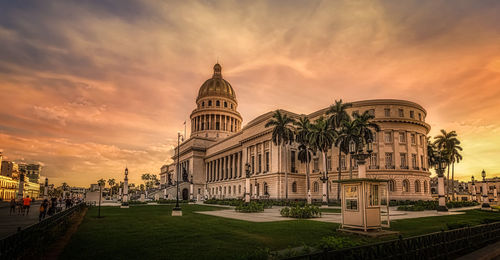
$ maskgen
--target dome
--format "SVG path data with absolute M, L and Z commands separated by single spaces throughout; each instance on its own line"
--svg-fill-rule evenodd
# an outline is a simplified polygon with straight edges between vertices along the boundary
M 204 97 L 211 96 L 219 96 L 229 98 L 236 102 L 236 96 L 234 91 L 230 83 L 222 78 L 221 69 L 222 71 L 221 65 L 217 63 L 214 66 L 214 72 L 213 77 L 205 81 L 199 89 L 199 93 L 197 99 L 198 100 Z

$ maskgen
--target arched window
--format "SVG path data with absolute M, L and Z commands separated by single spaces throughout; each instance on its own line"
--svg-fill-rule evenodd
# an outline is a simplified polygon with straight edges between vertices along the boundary
M 292 184 L 292 192 L 295 192 L 293 193 L 297 192 L 297 184 L 298 183 L 294 182 Z
M 220 101 L 218 99 L 216 102 L 216 106 L 219 107 L 220 105 Z
M 389 191 L 394 192 L 396 189 L 396 184 L 394 180 L 389 180 L 388 187 L 389 185 L 388 189 L 389 187 Z
M 205 102 L 203 101 L 202 103 L 202 107 L 204 107 L 205 106 Z
M 403 181 L 403 192 L 409 192 L 410 188 L 410 186 L 409 188 L 410 184 L 408 180 L 406 179 L 404 180 Z
M 233 194 L 236 195 L 236 187 L 237 186 L 233 185 Z
M 208 102 L 208 106 L 212 106 L 212 101 L 210 99 Z
M 268 185 L 265 181 L 263 185 L 264 189 L 264 195 L 269 195 L 268 190 Z
M 230 196 L 231 192 L 231 186 L 229 186 L 228 189 L 228 193 Z
M 232 105 L 231 103 L 230 108 L 233 109 L 233 104 Z
M 238 194 L 241 194 L 241 185 L 238 185 Z
M 319 183 L 318 182 L 314 182 L 313 185 L 313 192 L 319 192 Z
M 227 106 L 228 106 L 226 101 L 224 101 L 224 107 L 227 108 Z
M 419 180 L 415 180 L 415 192 L 420 192 L 421 191 L 420 182 Z
M 428 187 L 426 179 L 424 182 L 424 193 L 428 193 Z

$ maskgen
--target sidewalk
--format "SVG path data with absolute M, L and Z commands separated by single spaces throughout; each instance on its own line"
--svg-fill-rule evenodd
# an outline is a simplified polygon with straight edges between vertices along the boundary
M 11 215 L 9 215 L 10 207 L 6 207 L 0 208 L 0 239 L 2 239 L 16 232 L 17 232 L 18 227 L 24 228 L 38 222 L 39 209 L 40 205 L 40 201 L 31 204 L 29 215 L 18 215 L 17 211 Z
M 500 259 L 500 241 L 493 244 L 491 244 L 459 258 L 456 259 L 458 260 L 483 260 Z

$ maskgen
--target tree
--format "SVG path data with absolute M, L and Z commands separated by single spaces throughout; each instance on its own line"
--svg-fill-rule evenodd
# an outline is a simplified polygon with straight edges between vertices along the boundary
M 451 147 L 449 147 L 450 149 L 450 156 L 452 167 L 452 184 L 454 188 L 454 165 L 455 163 L 459 163 L 463 158 L 461 154 L 459 153 L 463 150 L 461 146 L 459 146 L 460 142 L 459 140 L 457 144 L 457 142 L 453 143 Z M 453 200 L 455 200 L 455 194 L 453 191 L 452 196 Z
M 111 178 L 113 179 L 108 179 L 108 184 L 110 187 L 110 196 L 112 200 L 113 191 L 113 188 L 115 184 L 116 180 L 115 182 L 115 179 Z
M 323 171 L 324 169 L 323 178 L 323 202 L 327 202 L 328 194 L 328 187 L 327 182 L 328 172 L 326 162 L 326 155 L 328 151 L 332 146 L 334 141 L 336 137 L 336 132 L 332 130 L 328 121 L 321 115 L 311 126 L 309 136 L 309 142 L 311 146 L 317 149 L 322 153 L 323 161 Z
M 310 177 L 310 161 L 311 155 L 309 141 L 308 136 L 310 132 L 310 123 L 309 119 L 305 116 L 304 116 L 294 123 L 295 127 L 295 133 L 296 141 L 300 144 L 298 148 L 299 148 L 298 158 L 300 162 L 306 164 L 306 190 L 307 204 L 311 204 Z
M 451 157 L 451 153 L 452 147 L 456 144 L 457 146 L 461 142 L 457 139 L 457 135 L 455 131 L 447 132 L 445 130 L 441 129 L 441 135 L 436 136 L 435 139 L 434 143 L 439 152 L 443 154 L 443 159 L 447 166 L 447 183 L 446 196 L 449 197 L 450 185 L 450 171 Z
M 272 136 L 272 140 L 274 144 L 278 146 L 278 150 L 282 147 L 286 152 L 287 145 L 293 143 L 294 136 L 293 129 L 292 125 L 295 119 L 289 117 L 285 114 L 281 114 L 280 110 L 276 110 L 271 119 L 266 123 L 265 128 L 273 127 Z M 285 186 L 286 184 L 285 193 L 285 197 L 288 201 L 288 174 L 287 167 L 284 167 L 285 175 Z M 282 156 L 280 152 L 279 167 L 281 171 L 281 160 Z M 288 157 L 288 155 L 285 156 Z
M 331 126 L 336 132 L 336 138 L 334 142 L 336 147 L 338 147 L 339 151 L 338 175 L 338 180 L 341 181 L 341 158 L 343 152 L 346 156 L 348 152 L 348 141 L 347 143 L 341 138 L 339 138 L 345 130 L 343 123 L 345 121 L 352 121 L 347 111 L 348 108 L 352 107 L 352 103 L 343 103 L 342 99 L 336 100 L 334 104 L 330 106 L 326 113 L 328 115 L 330 115 L 329 120 Z M 337 199 L 340 200 L 340 181 L 337 185 Z
M 345 120 L 340 124 L 342 125 L 340 129 L 337 133 L 337 137 L 335 142 L 335 146 L 340 148 L 339 155 L 342 151 L 346 156 L 349 152 L 349 144 L 351 140 L 358 142 L 357 141 L 359 134 L 358 121 L 352 120 Z M 349 161 L 350 163 L 350 171 L 349 178 L 352 179 L 352 162 L 351 157 Z M 339 156 L 339 174 L 341 169 L 341 159 Z
M 101 216 L 100 213 L 101 205 L 102 189 L 105 185 L 106 181 L 104 179 L 100 179 L 99 181 L 98 179 L 99 191 L 100 191 L 99 194 L 99 203 L 98 214 L 98 218 L 102 217 Z

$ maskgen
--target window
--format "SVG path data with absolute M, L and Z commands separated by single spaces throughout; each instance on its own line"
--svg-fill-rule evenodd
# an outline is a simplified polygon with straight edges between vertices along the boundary
M 422 116 L 421 113 L 418 113 L 418 117 L 420 121 L 422 120 Z
M 223 193 L 225 196 L 226 192 L 226 187 L 224 187 L 223 191 L 224 191 Z
M 318 158 L 314 158 L 313 161 L 313 171 L 319 171 L 319 160 Z
M 417 156 L 416 154 L 412 154 L 412 166 L 413 168 L 417 168 L 418 167 L 417 164 Z
M 400 153 L 401 164 L 401 168 L 407 168 L 407 154 L 405 153 Z
M 216 130 L 220 130 L 220 122 L 216 122 Z
M 419 180 L 415 180 L 415 192 L 420 192 L 421 191 L 420 186 L 420 181 Z
M 392 143 L 392 132 L 384 132 L 384 139 L 385 143 Z
M 347 168 L 346 163 L 346 157 L 345 155 L 341 155 L 341 167 L 342 169 L 346 169 Z
M 251 158 L 251 172 L 254 173 L 255 173 L 255 156 L 252 155 Z
M 319 183 L 318 182 L 314 182 L 313 185 L 313 192 L 319 192 Z
M 406 178 L 404 181 L 403 179 L 403 185 L 402 183 L 403 187 L 403 192 L 409 192 L 410 188 L 409 187 L 409 182 Z
M 394 192 L 396 189 L 396 185 L 394 180 L 390 180 L 389 179 L 388 186 L 389 191 Z
M 227 102 L 225 100 L 224 102 L 224 107 L 227 108 L 228 106 Z
M 231 186 L 229 186 L 228 189 L 228 193 L 230 196 L 231 192 Z
M 268 172 L 269 170 L 269 161 L 270 163 L 269 157 L 269 153 L 267 150 L 265 153 L 265 161 L 266 165 L 265 168 L 265 172 Z
M 218 99 L 216 102 L 216 106 L 219 107 L 220 105 L 220 101 Z
M 404 117 L 404 113 L 403 109 L 398 109 L 398 113 L 399 117 Z
M 332 170 L 332 160 L 331 156 L 328 156 L 327 159 L 327 170 L 330 171 Z
M 250 184 L 250 191 L 248 192 L 251 196 L 253 193 L 253 186 L 254 185 Z
M 212 101 L 210 99 L 208 102 L 208 106 L 212 106 Z
M 392 167 L 393 163 L 393 153 L 385 153 L 385 161 L 386 167 Z
M 346 210 L 358 211 L 358 195 L 357 186 L 353 185 L 346 185 L 344 189 L 344 195 L 346 203 Z
M 233 109 L 233 104 L 232 105 L 231 103 L 230 108 Z
M 416 145 L 416 136 L 413 132 L 410 136 L 411 136 L 411 143 L 412 145 Z
M 379 185 L 377 184 L 370 184 L 369 192 L 370 190 L 369 197 L 369 206 L 379 206 Z
M 428 193 L 428 188 L 427 181 L 424 181 L 424 193 Z
M 291 151 L 291 172 L 296 172 L 296 163 L 295 159 L 296 155 L 295 157 L 296 152 L 295 151 Z
M 292 192 L 296 193 L 297 191 L 297 184 L 298 183 L 294 182 L 292 184 Z
M 236 194 L 236 187 L 237 186 L 233 185 L 233 194 L 237 195 Z
M 422 155 L 421 154 L 420 159 L 421 168 L 424 168 L 424 156 Z
M 414 118 L 414 111 L 410 111 L 410 118 Z
M 269 195 L 268 190 L 268 185 L 265 181 L 263 185 L 264 189 L 264 195 Z
M 202 107 L 204 107 L 205 106 L 205 102 L 203 101 L 202 103 Z
M 384 111 L 385 117 L 390 117 L 390 109 L 389 108 L 385 108 Z
M 406 143 L 406 133 L 404 132 L 399 132 L 399 142 L 402 143 Z
M 241 185 L 238 185 L 238 194 L 241 194 Z
M 260 154 L 258 154 L 258 171 L 259 173 L 262 172 L 262 155 Z
M 420 145 L 423 146 L 424 142 L 424 141 L 423 137 L 425 136 L 421 135 L 419 137 L 420 141 Z
M 370 156 L 370 166 L 376 166 L 377 164 L 377 153 L 372 153 Z

